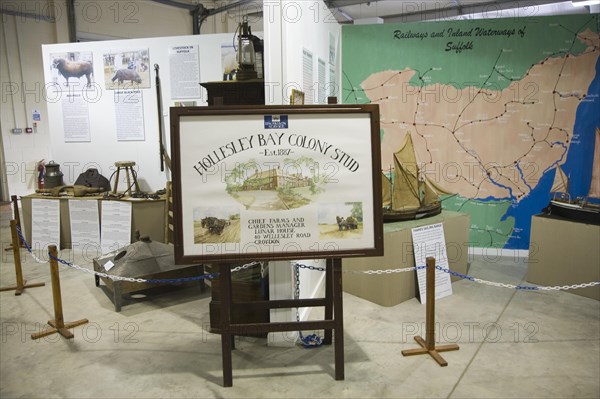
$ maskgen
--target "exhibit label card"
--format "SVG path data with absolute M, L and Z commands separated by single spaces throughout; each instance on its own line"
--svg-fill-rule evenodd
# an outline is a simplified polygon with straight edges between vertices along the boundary
M 32 199 L 32 248 L 36 250 L 47 250 L 48 245 L 56 245 L 58 249 L 60 246 L 60 200 Z
M 318 104 L 327 104 L 326 70 L 326 65 L 325 61 L 318 57 Z
M 116 122 L 116 132 L 118 141 L 141 141 L 145 140 L 144 112 L 143 109 L 143 98 L 142 91 L 138 89 L 120 89 L 114 91 L 114 99 Z
M 449 268 L 444 232 L 442 223 L 425 226 L 412 229 L 413 246 L 416 266 L 426 266 L 426 257 L 431 257 L 435 258 L 435 265 L 447 269 Z M 450 275 L 447 273 L 436 269 L 436 274 L 435 289 L 436 293 L 435 298 L 439 299 L 447 296 L 452 295 L 452 289 Z M 426 268 L 417 270 L 420 299 L 422 304 L 426 304 Z
M 87 142 L 91 141 L 89 114 L 89 106 L 87 98 L 82 93 L 67 93 L 61 100 L 63 115 L 63 122 L 65 142 Z
M 302 66 L 303 82 L 302 89 L 305 94 L 305 100 L 304 104 L 314 104 L 314 76 L 313 69 L 314 71 L 313 58 L 313 53 L 307 49 L 303 48 L 303 61 Z
M 131 211 L 132 213 L 131 203 L 127 201 L 101 201 L 102 209 L 101 240 L 101 246 L 103 254 L 119 249 L 131 243 Z
M 169 48 L 169 58 L 171 94 L 171 99 L 196 99 L 201 97 L 200 76 L 199 51 L 197 45 L 184 45 L 182 46 L 174 46 Z
M 375 247 L 373 156 L 371 152 L 371 121 L 369 113 L 338 113 L 309 115 L 290 111 L 289 115 L 249 114 L 220 116 L 210 115 L 182 117 L 179 130 L 180 144 L 177 159 L 180 166 L 182 244 L 185 256 L 241 256 L 252 254 L 301 254 L 325 252 L 369 250 Z
M 98 206 L 97 200 L 79 200 L 71 199 L 69 202 L 69 209 L 72 245 L 72 249 L 80 248 L 85 251 L 100 248 L 100 228 Z

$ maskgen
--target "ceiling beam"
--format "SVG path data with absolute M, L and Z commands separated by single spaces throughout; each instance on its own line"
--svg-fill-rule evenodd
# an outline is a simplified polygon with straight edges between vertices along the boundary
M 439 18 L 441 14 L 448 17 L 451 12 L 456 12 L 456 16 L 461 15 L 467 15 L 486 11 L 491 12 L 493 7 L 493 11 L 499 11 L 517 8 L 530 8 L 545 4 L 560 3 L 560 0 L 540 0 L 530 1 L 506 0 L 484 1 L 466 3 L 464 1 L 458 6 L 453 6 L 441 7 L 429 10 L 417 11 L 381 16 L 389 22 L 406 22 L 419 20 L 419 18 L 415 19 L 410 18 L 421 16 L 421 20 L 426 19 L 427 14 Z
M 372 3 L 370 2 L 372 1 L 358 0 L 325 0 L 325 4 L 330 8 L 338 8 L 355 5 L 360 4 Z
M 171 0 L 151 0 L 154 1 L 154 2 L 174 7 L 185 9 L 191 11 L 197 8 L 197 5 L 192 4 L 188 3 L 182 3 L 177 1 Z
M 472 13 L 498 11 L 515 8 L 527 8 L 531 9 L 539 5 L 566 2 L 563 0 L 503 0 L 487 1 L 483 0 L 479 1 L 475 0 L 449 0 L 442 2 L 426 2 L 398 1 L 398 12 L 391 14 L 380 14 L 376 16 L 383 18 L 385 22 L 408 22 L 472 14 Z M 343 23 L 352 23 L 351 18 L 348 22 L 348 17 L 353 17 L 346 7 L 372 3 L 376 3 L 376 1 L 355 0 L 330 0 L 325 2 L 338 18 L 338 22 Z M 340 18 L 342 11 L 347 20 L 345 21 Z

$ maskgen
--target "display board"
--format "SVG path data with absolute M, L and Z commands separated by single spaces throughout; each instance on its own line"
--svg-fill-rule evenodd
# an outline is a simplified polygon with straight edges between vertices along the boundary
M 383 253 L 379 127 L 379 107 L 375 105 L 351 106 L 334 105 L 328 106 L 203 107 L 171 108 L 171 138 L 175 216 L 175 255 L 177 263 L 251 260 L 256 259 L 340 258 L 350 256 L 377 256 Z
M 66 185 L 73 182 L 90 167 L 109 179 L 116 168 L 114 164 L 118 161 L 134 161 L 139 183 L 143 191 L 154 191 L 165 187 L 165 181 L 170 179 L 169 172 L 161 170 L 159 122 L 164 120 L 164 138 L 168 137 L 168 106 L 206 105 L 207 92 L 200 86 L 200 82 L 219 81 L 223 79 L 225 66 L 221 63 L 222 45 L 231 44 L 234 33 L 180 36 L 42 45 L 45 78 L 43 95 L 47 102 L 49 131 L 52 159 L 61 165 Z M 158 105 L 155 64 L 160 68 L 160 91 L 163 107 L 161 115 Z M 125 182 L 123 173 L 121 183 Z

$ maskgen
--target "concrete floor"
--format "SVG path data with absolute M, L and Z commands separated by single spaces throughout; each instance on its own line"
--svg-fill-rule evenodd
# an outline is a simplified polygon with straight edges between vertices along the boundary
M 312 348 L 267 346 L 267 339 L 238 338 L 233 357 L 233 388 L 222 388 L 220 336 L 208 333 L 210 293 L 191 287 L 129 303 L 118 314 L 104 291 L 95 287 L 92 275 L 61 266 L 61 284 L 65 322 L 88 318 L 90 323 L 73 329 L 75 339 L 67 340 L 56 335 L 33 341 L 30 335 L 45 328 L 47 320 L 54 318 L 48 264 L 36 264 L 23 250 L 23 272 L 29 282 L 47 282 L 45 287 L 28 289 L 19 298 L 10 291 L 0 293 L 1 340 L 0 345 L 0 398 L 7 398 L 242 398 L 339 398 L 451 397 L 455 398 L 548 397 L 600 398 L 600 302 L 566 292 L 524 292 L 461 281 L 453 284 L 454 295 L 437 302 L 438 341 L 459 343 L 461 350 L 442 354 L 450 365 L 444 369 L 427 356 L 402 357 L 401 350 L 415 348 L 414 335 L 424 335 L 425 307 L 414 299 L 393 307 L 383 307 L 344 293 L 345 343 L 345 381 L 334 381 L 333 347 Z M 502 259 L 492 263 L 476 256 L 472 261 L 470 274 L 483 279 L 514 284 L 523 283 L 527 268 L 525 260 Z M 15 280 L 12 252 L 2 252 L 0 286 L 14 285 Z M 3 205 L 0 236 L 3 249 L 10 241 L 9 208 Z M 74 254 L 75 264 L 91 267 L 91 261 Z M 61 258 L 73 260 L 70 251 L 62 251 Z

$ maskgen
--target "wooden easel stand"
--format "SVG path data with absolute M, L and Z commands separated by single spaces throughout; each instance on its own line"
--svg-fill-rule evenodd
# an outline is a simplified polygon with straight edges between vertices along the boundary
M 73 322 L 65 323 L 63 318 L 63 314 L 61 293 L 57 257 L 57 247 L 54 245 L 49 246 L 51 278 L 55 318 L 47 322 L 52 328 L 47 329 L 39 333 L 32 334 L 31 339 L 37 339 L 56 333 L 58 333 L 64 337 L 69 339 L 75 337 L 68 329 L 87 323 L 88 323 L 88 319 L 84 319 Z
M 17 221 L 13 219 L 10 221 L 12 241 L 12 248 L 14 257 L 16 280 L 16 285 L 12 286 L 4 287 L 0 288 L 0 292 L 1 291 L 15 290 L 15 295 L 17 296 L 21 295 L 26 288 L 31 288 L 43 286 L 46 284 L 44 283 L 39 283 L 27 284 L 27 281 L 23 279 L 22 266 L 21 267 L 20 249 L 19 240 L 17 232 Z
M 426 260 L 426 340 L 419 336 L 413 337 L 421 347 L 417 349 L 403 350 L 402 352 L 403 356 L 409 356 L 425 354 L 429 354 L 440 366 L 444 367 L 448 365 L 444 358 L 438 353 L 448 351 L 459 350 L 459 346 L 455 344 L 436 346 L 435 341 L 435 259 L 429 256 Z
M 223 378 L 223 387 L 232 387 L 232 352 L 235 335 L 239 335 L 243 333 L 261 333 L 325 329 L 324 345 L 334 344 L 335 380 L 344 380 L 344 348 L 342 280 L 341 258 L 327 259 L 325 298 L 274 300 L 234 302 L 232 296 L 231 265 L 222 262 L 219 266 L 220 273 L 219 280 L 221 293 L 220 306 L 220 328 L 222 352 Z M 231 319 L 231 311 L 234 307 L 244 309 L 276 309 L 300 307 L 324 307 L 324 320 L 243 324 L 232 324 Z

